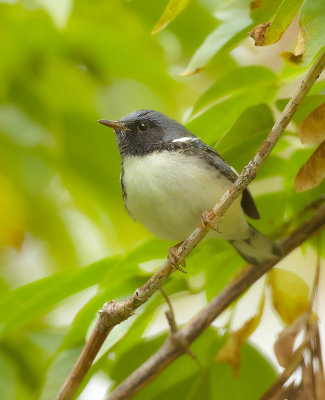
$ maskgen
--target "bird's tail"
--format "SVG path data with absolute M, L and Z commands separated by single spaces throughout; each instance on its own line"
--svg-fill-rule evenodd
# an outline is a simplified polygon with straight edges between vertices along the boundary
M 229 241 L 232 245 L 243 258 L 251 264 L 258 265 L 270 259 L 278 258 L 282 253 L 280 248 L 277 244 L 257 230 L 253 226 L 249 225 L 249 232 L 247 238 L 238 240 L 231 240 Z

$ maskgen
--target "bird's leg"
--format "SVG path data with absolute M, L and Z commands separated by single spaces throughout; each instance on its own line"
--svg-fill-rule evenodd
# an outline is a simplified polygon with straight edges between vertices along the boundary
M 179 265 L 179 259 L 180 259 L 177 253 L 178 248 L 179 248 L 182 243 L 182 241 L 174 246 L 169 248 L 168 251 L 168 260 L 172 267 L 184 273 L 186 273 L 183 268 Z M 186 263 L 184 259 L 181 263 L 181 264 L 185 269 L 186 267 Z
M 221 232 L 219 229 L 219 228 L 214 221 L 210 220 L 209 216 L 209 212 L 208 211 L 204 211 L 201 216 L 201 223 L 203 227 L 208 226 L 208 225 L 214 230 L 218 233 L 222 233 Z

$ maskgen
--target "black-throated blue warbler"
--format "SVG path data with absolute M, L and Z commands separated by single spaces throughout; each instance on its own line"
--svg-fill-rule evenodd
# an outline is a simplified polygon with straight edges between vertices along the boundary
M 178 122 L 157 111 L 149 110 L 141 110 L 130 113 L 118 121 L 99 120 L 100 123 L 114 129 L 120 154 L 122 159 L 121 182 L 124 203 L 129 214 L 158 238 L 180 242 L 186 239 L 204 217 L 206 211 L 210 210 L 236 179 L 238 174 L 213 148 L 207 145 Z M 259 219 L 259 214 L 250 192 L 246 189 L 240 197 L 231 205 L 218 225 L 219 226 L 208 235 L 228 240 L 243 258 L 251 264 L 257 265 L 280 254 L 278 246 L 248 223 L 244 214 L 254 219 Z M 169 250 L 170 261 L 175 262 L 175 247 Z

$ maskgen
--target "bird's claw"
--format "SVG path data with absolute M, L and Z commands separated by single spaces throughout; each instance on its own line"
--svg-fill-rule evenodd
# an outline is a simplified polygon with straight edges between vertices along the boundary
M 214 221 L 210 220 L 209 216 L 209 212 L 208 211 L 204 211 L 201 216 L 201 223 L 203 227 L 209 226 L 214 230 L 219 233 L 221 233 L 218 226 L 216 225 Z
M 185 269 L 186 267 L 186 263 L 184 259 L 181 263 L 180 260 L 180 258 L 177 253 L 178 247 L 181 245 L 179 244 L 177 245 L 172 247 L 168 249 L 168 260 L 172 267 L 182 272 L 183 273 L 188 273 L 179 265 L 182 265 Z

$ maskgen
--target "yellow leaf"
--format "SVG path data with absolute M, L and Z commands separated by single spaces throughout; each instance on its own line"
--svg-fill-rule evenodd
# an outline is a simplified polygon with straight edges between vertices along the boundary
M 295 188 L 297 192 L 302 192 L 317 187 L 321 183 L 325 176 L 325 140 L 315 151 L 311 156 L 301 168 L 298 173 L 295 180 Z
M 217 355 L 216 361 L 219 362 L 223 362 L 227 363 L 232 367 L 234 375 L 238 376 L 240 364 L 240 350 L 242 343 L 240 343 L 237 336 L 233 333 L 228 338 L 225 344 L 220 350 Z
M 25 208 L 23 202 L 11 182 L 0 175 L 0 188 L 1 192 L 0 199 L 0 249 L 5 246 L 12 246 L 19 248 L 23 241 L 26 228 Z
M 192 1 L 193 0 L 170 0 L 165 9 L 161 17 L 155 26 L 151 34 L 155 34 L 162 30 L 180 14 Z
M 265 298 L 264 291 L 260 300 L 257 312 L 254 316 L 244 323 L 242 327 L 236 331 L 231 333 L 228 338 L 225 344 L 218 353 L 216 360 L 219 362 L 226 362 L 232 367 L 234 375 L 238 377 L 240 365 L 240 350 L 242 345 L 256 329 L 260 322 L 263 313 Z
M 325 103 L 324 103 L 318 107 L 309 114 L 302 122 L 299 128 L 299 133 L 300 139 L 302 143 L 308 143 L 318 145 L 325 141 Z
M 274 307 L 284 323 L 289 324 L 293 323 L 294 320 L 309 309 L 309 288 L 305 281 L 300 276 L 293 272 L 276 268 L 269 272 L 267 280 L 268 284 L 272 290 L 272 301 Z

